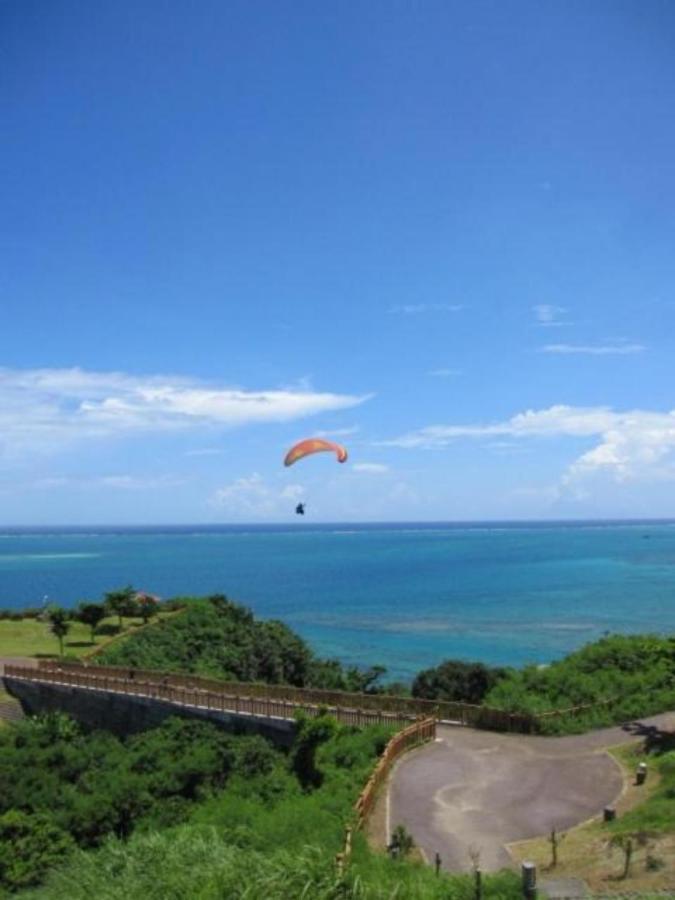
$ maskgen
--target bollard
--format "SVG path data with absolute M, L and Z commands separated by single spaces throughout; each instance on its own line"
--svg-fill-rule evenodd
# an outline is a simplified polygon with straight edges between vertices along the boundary
M 483 900 L 482 881 L 482 873 L 480 868 L 476 868 L 474 874 L 474 878 L 475 882 L 474 887 L 474 900 Z
M 616 810 L 613 806 L 609 806 L 604 808 L 603 813 L 603 818 L 605 822 L 609 822 L 616 819 Z
M 435 872 L 436 876 L 438 876 L 440 872 L 441 864 L 442 862 L 440 854 L 437 851 L 435 854 Z
M 638 764 L 636 772 L 636 785 L 641 785 L 645 782 L 647 775 L 647 765 L 644 761 Z
M 522 883 L 523 897 L 527 900 L 534 900 L 536 897 L 536 864 L 530 861 L 524 861 L 521 866 Z

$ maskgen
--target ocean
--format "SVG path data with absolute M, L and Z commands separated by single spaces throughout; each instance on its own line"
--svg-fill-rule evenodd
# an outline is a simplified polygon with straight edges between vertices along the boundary
M 281 619 L 304 637 L 319 655 L 358 665 L 383 664 L 392 679 L 410 679 L 417 671 L 453 658 L 505 665 L 549 662 L 608 632 L 675 632 L 675 522 L 598 522 L 590 523 L 519 523 L 253 526 L 9 529 L 0 532 L 0 607 L 40 606 L 44 599 L 65 606 L 102 598 L 103 592 L 128 584 L 164 597 L 219 592 L 252 608 L 260 617 Z

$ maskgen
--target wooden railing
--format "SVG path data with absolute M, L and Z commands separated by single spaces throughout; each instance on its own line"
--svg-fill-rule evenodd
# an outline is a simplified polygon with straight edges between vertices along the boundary
M 353 822 L 349 822 L 345 829 L 345 836 L 342 851 L 336 855 L 335 861 L 338 874 L 342 875 L 351 858 L 353 830 L 361 828 L 366 822 L 374 807 L 381 787 L 386 781 L 396 760 L 405 752 L 416 746 L 434 739 L 436 735 L 437 720 L 432 717 L 415 722 L 394 735 L 387 744 L 379 758 L 376 766 L 353 807 Z
M 571 707 L 552 710 L 537 714 L 533 716 L 537 724 L 565 716 L 569 716 L 573 717 L 581 715 L 588 711 L 610 706 L 623 698 L 618 697 L 609 698 Z
M 462 725 L 493 730 L 527 733 L 537 730 L 535 717 L 524 714 L 514 714 L 488 707 L 457 702 L 429 700 L 380 694 L 361 694 L 294 687 L 287 685 L 258 684 L 219 680 L 188 674 L 114 666 L 89 665 L 77 662 L 56 662 L 52 660 L 40 660 L 40 670 L 58 669 L 93 672 L 114 677 L 130 676 L 147 681 L 164 683 L 177 687 L 196 688 L 220 692 L 225 691 L 228 696 L 280 700 L 300 706 L 322 706 L 331 708 L 354 709 L 392 716 L 401 721 L 432 717 Z
M 354 809 L 357 827 L 359 827 L 366 821 L 374 806 L 379 789 L 387 777 L 394 763 L 400 755 L 413 747 L 434 739 L 436 735 L 436 727 L 437 723 L 435 718 L 428 718 L 409 725 L 392 737 L 385 748 L 374 770 L 355 804 Z
M 38 660 L 39 672 L 68 672 L 91 676 L 96 680 L 87 682 L 88 686 L 99 684 L 101 679 L 113 679 L 116 684 L 130 682 L 171 688 L 185 692 L 193 691 L 222 695 L 240 704 L 242 711 L 265 715 L 251 710 L 267 708 L 263 704 L 277 704 L 279 709 L 306 709 L 310 715 L 319 707 L 344 711 L 343 721 L 350 719 L 350 724 L 371 724 L 377 722 L 405 723 L 416 719 L 434 717 L 441 721 L 490 730 L 536 734 L 547 721 L 564 716 L 580 715 L 588 710 L 611 705 L 621 698 L 611 698 L 573 707 L 534 714 L 514 713 L 479 705 L 376 694 L 361 694 L 294 687 L 290 686 L 228 681 L 183 673 L 116 666 L 104 666 L 72 661 Z M 139 692 L 132 688 L 129 693 Z
M 231 684 L 193 677 L 162 675 L 135 670 L 100 667 L 70 666 L 61 667 L 52 663 L 36 669 L 9 664 L 5 665 L 5 676 L 40 683 L 55 684 L 84 689 L 110 692 L 133 696 L 140 696 L 183 706 L 261 717 L 291 719 L 299 710 L 313 718 L 325 711 L 344 724 L 359 727 L 376 724 L 399 725 L 410 723 L 411 715 L 401 712 L 392 713 L 349 706 L 333 706 L 306 702 L 302 703 L 280 697 L 255 695 L 229 691 Z M 252 685 L 238 685 L 245 689 Z

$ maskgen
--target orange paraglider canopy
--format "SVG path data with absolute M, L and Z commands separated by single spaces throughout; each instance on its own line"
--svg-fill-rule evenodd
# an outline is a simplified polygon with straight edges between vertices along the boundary
M 338 462 L 343 463 L 347 460 L 348 456 L 347 451 L 344 447 L 336 443 L 318 438 L 309 438 L 301 441 L 294 445 L 287 453 L 284 460 L 284 465 L 288 467 L 304 457 L 319 452 L 331 451 L 336 453 Z

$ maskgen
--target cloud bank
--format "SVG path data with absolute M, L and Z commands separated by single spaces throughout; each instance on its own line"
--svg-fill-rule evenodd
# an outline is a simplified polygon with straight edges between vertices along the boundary
M 460 439 L 506 437 L 517 439 L 559 438 L 563 437 L 595 439 L 596 445 L 581 455 L 570 465 L 563 478 L 565 485 L 603 471 L 618 481 L 643 478 L 675 478 L 675 411 L 663 412 L 644 410 L 617 412 L 607 407 L 577 407 L 557 405 L 541 410 L 528 410 L 505 421 L 491 424 L 449 425 L 430 426 L 385 442 L 387 445 L 405 448 L 433 448 L 444 447 Z
M 644 352 L 646 348 L 644 345 L 637 343 L 616 343 L 614 344 L 580 345 L 564 344 L 552 344 L 546 345 L 540 348 L 540 352 L 551 354 L 574 355 L 593 355 L 597 356 L 614 355 L 630 355 Z
M 158 375 L 136 376 L 119 372 L 94 372 L 73 368 L 67 369 L 0 370 L 0 445 L 5 451 L 43 448 L 74 440 L 207 427 L 233 428 L 251 424 L 287 422 L 318 414 L 357 406 L 368 397 L 312 391 L 308 388 L 254 391 L 214 385 L 183 377 Z

